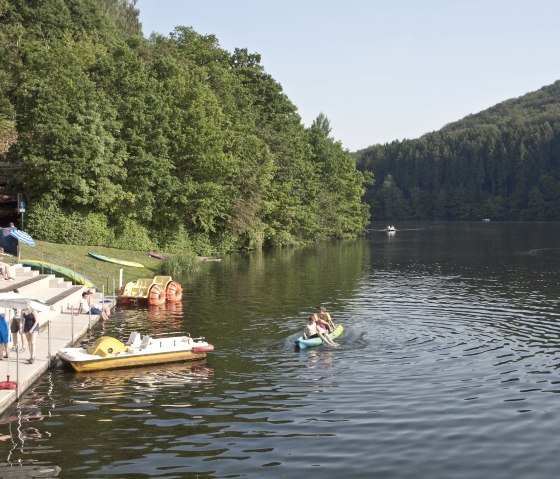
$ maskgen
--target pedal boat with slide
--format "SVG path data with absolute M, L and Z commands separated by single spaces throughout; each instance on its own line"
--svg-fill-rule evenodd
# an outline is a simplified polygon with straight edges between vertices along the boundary
M 319 337 L 315 337 L 306 339 L 301 335 L 295 342 L 296 348 L 302 349 L 320 346 L 323 344 L 323 340 Z M 336 324 L 334 330 L 328 335 L 333 341 L 340 336 L 341 336 L 344 330 L 343 326 L 340 324 Z
M 181 284 L 173 280 L 171 276 L 156 276 L 152 278 L 140 278 L 130 282 L 122 286 L 117 299 L 117 303 L 122 306 L 132 305 L 136 305 L 140 303 L 146 303 L 150 305 L 160 305 L 167 303 L 181 302 L 183 296 Z
M 164 336 L 157 338 L 153 338 L 148 335 L 143 336 L 137 332 L 132 332 L 126 343 L 109 336 L 102 336 L 88 347 L 74 347 L 62 348 L 57 352 L 57 356 L 64 364 L 69 365 L 77 372 L 86 372 L 120 368 L 135 367 L 157 364 L 176 362 L 199 360 L 206 358 L 206 353 L 214 350 L 214 346 L 205 341 L 204 338 L 192 338 L 187 333 L 176 336 Z

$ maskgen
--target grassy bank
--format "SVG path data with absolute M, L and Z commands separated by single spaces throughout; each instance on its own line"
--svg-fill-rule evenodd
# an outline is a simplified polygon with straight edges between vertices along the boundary
M 161 260 L 149 257 L 146 252 L 126 250 L 96 246 L 97 247 L 49 243 L 41 241 L 36 241 L 36 246 L 32 247 L 25 245 L 21 245 L 21 259 L 40 260 L 71 269 L 83 275 L 101 289 L 103 285 L 111 290 L 114 278 L 117 287 L 119 280 L 119 270 L 123 268 L 123 283 L 142 277 L 152 277 L 157 273 L 157 269 Z M 88 252 L 93 252 L 118 259 L 138 262 L 143 264 L 145 268 L 128 267 L 98 260 L 88 256 Z M 17 258 L 4 258 L 4 261 L 9 263 L 16 262 Z

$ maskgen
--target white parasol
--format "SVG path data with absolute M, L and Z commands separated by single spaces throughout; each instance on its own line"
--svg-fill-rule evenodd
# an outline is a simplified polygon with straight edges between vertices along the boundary
M 28 306 L 35 310 L 39 312 L 54 310 L 54 307 L 40 300 L 35 299 L 27 297 L 21 294 L 13 292 L 8 292 L 6 293 L 0 293 L 0 307 L 19 309 L 24 309 Z

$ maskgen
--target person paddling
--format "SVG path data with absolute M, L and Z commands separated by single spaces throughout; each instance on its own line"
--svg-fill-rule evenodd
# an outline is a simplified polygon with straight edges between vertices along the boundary
M 305 339 L 320 337 L 324 342 L 331 346 L 337 347 L 339 345 L 330 338 L 328 334 L 328 330 L 317 324 L 318 317 L 315 313 L 309 316 L 308 321 L 304 329 L 303 335 Z
M 333 332 L 336 328 L 329 313 L 327 312 L 325 307 L 321 306 L 319 310 L 319 317 L 322 322 L 327 324 L 327 329 L 328 327 L 329 332 Z

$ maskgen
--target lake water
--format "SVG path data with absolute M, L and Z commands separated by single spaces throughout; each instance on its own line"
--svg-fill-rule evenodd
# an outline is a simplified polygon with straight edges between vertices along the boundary
M 183 280 L 185 302 L 175 309 L 127 310 L 116 312 L 103 330 L 97 326 L 92 335 L 111 334 L 124 339 L 132 329 L 151 334 L 181 330 L 204 336 L 217 348 L 204 362 L 79 375 L 59 368 L 46 375 L 0 421 L 0 477 L 113 478 L 341 478 L 558 478 L 560 465 L 560 223 L 474 223 L 405 223 L 391 237 L 376 224 L 364 239 L 229 256 L 220 263 L 204 263 L 200 272 Z M 309 314 L 323 304 L 346 329 L 338 348 L 321 347 L 300 352 L 293 349 Z

